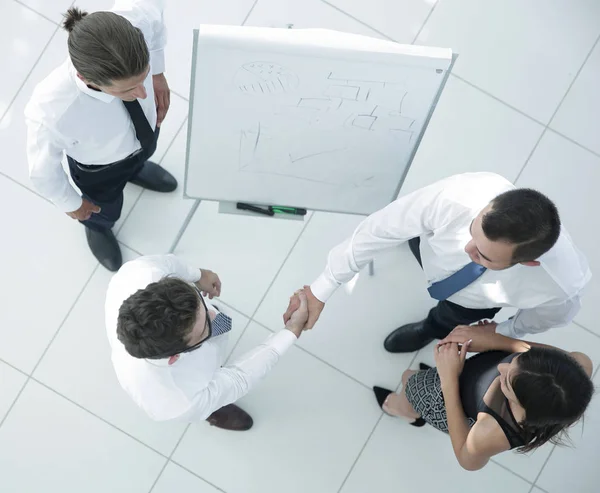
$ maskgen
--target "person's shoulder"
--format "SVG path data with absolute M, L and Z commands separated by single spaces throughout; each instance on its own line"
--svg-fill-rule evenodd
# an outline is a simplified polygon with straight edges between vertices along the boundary
M 472 429 L 471 445 L 474 452 L 486 455 L 490 457 L 497 454 L 510 449 L 510 444 L 502 428 L 496 419 L 491 415 L 484 412 L 479 412 L 476 422 Z
M 439 181 L 435 184 L 440 190 L 439 198 L 441 203 L 448 205 L 453 205 L 462 206 L 466 211 L 477 212 L 483 208 L 496 197 L 502 193 L 515 188 L 513 184 L 505 178 L 498 174 L 486 172 L 474 172 L 454 175 Z
M 562 290 L 567 298 L 577 295 L 589 281 L 591 278 L 591 273 L 587 259 L 581 250 L 578 249 L 570 235 L 563 225 L 559 238 L 552 248 L 538 259 L 542 267 L 550 276 Z
M 65 59 L 65 62 L 51 72 L 42 80 L 36 85 L 28 102 L 25 108 L 25 114 L 26 118 L 48 125 L 56 124 L 64 117 L 68 110 L 77 99 L 78 95 L 78 89 L 69 72 L 69 61 Z
M 490 197 L 490 200 L 501 193 L 515 188 L 515 186 L 506 178 L 498 174 L 489 172 L 470 172 L 451 176 L 447 178 L 447 187 L 448 191 L 456 190 L 464 193 L 465 190 L 478 190 Z

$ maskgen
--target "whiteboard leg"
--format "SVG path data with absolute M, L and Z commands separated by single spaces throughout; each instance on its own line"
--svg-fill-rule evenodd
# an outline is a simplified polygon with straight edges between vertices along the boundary
M 369 274 L 370 276 L 374 276 L 374 261 L 371 261 L 369 264 L 368 268 L 369 270 Z
M 179 242 L 196 211 L 201 201 L 197 199 L 192 206 L 190 210 L 171 247 L 168 252 L 173 254 Z

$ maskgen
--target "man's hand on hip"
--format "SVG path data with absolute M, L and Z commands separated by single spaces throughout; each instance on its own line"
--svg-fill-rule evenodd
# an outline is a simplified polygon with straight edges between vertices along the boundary
M 160 127 L 170 107 L 170 89 L 164 74 L 153 75 L 153 84 L 156 108 L 157 108 L 157 127 Z
M 79 209 L 71 212 L 65 213 L 72 218 L 80 221 L 84 221 L 89 219 L 93 213 L 98 213 L 102 210 L 100 207 L 85 199 L 82 199 L 82 204 Z

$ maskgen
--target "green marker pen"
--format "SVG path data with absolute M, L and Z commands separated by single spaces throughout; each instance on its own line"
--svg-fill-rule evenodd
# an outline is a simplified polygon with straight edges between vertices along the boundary
M 275 213 L 281 213 L 299 215 L 303 216 L 307 214 L 307 210 L 302 208 L 298 208 L 282 206 L 270 206 L 270 210 L 271 210 Z

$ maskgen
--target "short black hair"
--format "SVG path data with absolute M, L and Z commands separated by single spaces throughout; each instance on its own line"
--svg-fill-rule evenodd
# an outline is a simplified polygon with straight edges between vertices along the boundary
M 177 354 L 186 348 L 189 342 L 189 335 L 195 325 L 200 302 L 198 293 L 192 286 L 183 280 L 171 277 L 164 277 L 160 281 L 149 284 L 146 288 L 139 290 L 124 301 L 119 310 L 117 329 L 117 336 L 129 354 L 137 358 L 161 359 Z
M 507 242 L 515 245 L 513 256 L 513 263 L 534 261 L 552 248 L 560 236 L 561 223 L 558 211 L 554 203 L 547 197 L 536 190 L 525 188 L 519 188 L 502 193 L 492 200 L 490 210 L 482 217 L 482 228 L 485 235 L 489 240 Z

